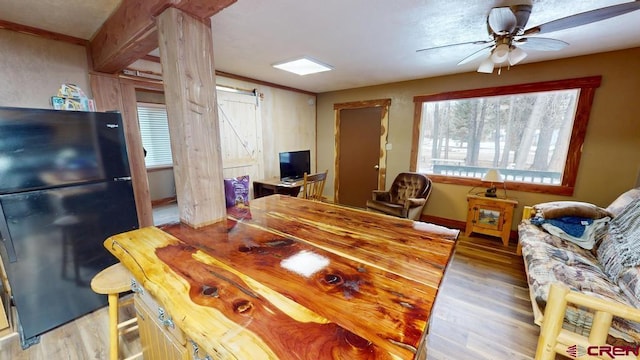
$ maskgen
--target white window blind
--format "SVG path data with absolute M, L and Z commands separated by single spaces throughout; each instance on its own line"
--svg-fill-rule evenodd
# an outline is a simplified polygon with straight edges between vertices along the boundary
M 160 104 L 142 103 L 138 103 L 137 106 L 139 124 L 143 146 L 147 153 L 145 159 L 145 167 L 171 166 L 173 162 L 170 144 L 169 130 L 165 105 Z

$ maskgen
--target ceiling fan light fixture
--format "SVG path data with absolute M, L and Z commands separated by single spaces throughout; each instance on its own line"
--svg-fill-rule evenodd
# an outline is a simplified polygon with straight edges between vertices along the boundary
M 477 72 L 481 73 L 485 73 L 489 74 L 493 73 L 494 67 L 494 63 L 492 60 L 492 56 L 490 56 L 483 60 L 482 62 L 479 67 L 478 66 Z
M 496 64 L 502 63 L 506 61 L 509 55 L 509 51 L 510 51 L 509 45 L 503 43 L 498 45 L 497 45 L 495 49 L 493 51 L 490 58 Z
M 527 57 L 527 53 L 521 49 L 517 47 L 513 47 L 509 53 L 508 58 L 509 63 L 511 66 L 515 65 Z

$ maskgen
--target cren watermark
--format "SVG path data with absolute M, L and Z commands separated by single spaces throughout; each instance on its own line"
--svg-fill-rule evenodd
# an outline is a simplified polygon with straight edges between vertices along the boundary
M 601 345 L 596 345 L 585 347 L 578 345 L 573 345 L 568 347 L 567 354 L 574 358 L 578 358 L 585 355 L 594 356 L 601 356 L 599 357 L 607 356 L 612 359 L 614 359 L 618 356 L 628 356 L 633 355 L 637 356 L 640 355 L 640 346 L 623 346 Z

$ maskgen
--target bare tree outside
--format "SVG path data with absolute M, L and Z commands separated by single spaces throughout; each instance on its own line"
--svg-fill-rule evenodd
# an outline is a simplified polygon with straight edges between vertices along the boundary
M 423 102 L 418 170 L 427 173 L 474 177 L 481 177 L 489 168 L 496 168 L 513 181 L 556 184 L 560 183 L 567 155 L 567 151 L 576 108 L 578 89 L 464 99 Z

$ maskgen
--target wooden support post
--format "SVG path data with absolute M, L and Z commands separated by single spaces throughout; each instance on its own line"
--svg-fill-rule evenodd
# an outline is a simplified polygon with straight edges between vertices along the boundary
M 216 89 L 211 28 L 203 22 L 175 8 L 168 8 L 158 17 L 157 24 L 169 127 L 174 164 L 177 197 L 181 222 L 196 228 L 222 220 L 226 217 L 218 113 L 216 106 Z

